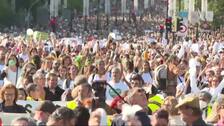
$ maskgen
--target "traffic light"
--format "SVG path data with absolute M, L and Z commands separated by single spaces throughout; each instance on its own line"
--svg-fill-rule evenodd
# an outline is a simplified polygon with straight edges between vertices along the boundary
M 177 18 L 177 31 L 180 31 L 184 28 L 180 27 L 183 25 L 183 18 Z
M 172 32 L 172 18 L 170 17 L 171 18 L 166 18 L 165 24 L 166 26 L 166 30 L 170 32 Z

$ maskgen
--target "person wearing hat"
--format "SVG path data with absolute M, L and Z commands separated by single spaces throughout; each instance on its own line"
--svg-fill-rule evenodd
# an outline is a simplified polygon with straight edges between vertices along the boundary
M 179 111 L 180 115 L 184 122 L 186 122 L 187 126 L 207 126 L 207 125 L 203 119 L 202 118 L 202 113 L 200 109 L 199 99 L 200 98 L 196 96 L 191 94 L 192 95 L 187 95 L 186 97 L 181 100 L 180 101 L 176 106 L 176 107 Z
M 56 106 L 50 101 L 46 100 L 48 101 L 44 101 L 37 107 L 33 118 L 37 121 L 36 122 L 37 126 L 45 126 L 49 116 L 56 110 Z

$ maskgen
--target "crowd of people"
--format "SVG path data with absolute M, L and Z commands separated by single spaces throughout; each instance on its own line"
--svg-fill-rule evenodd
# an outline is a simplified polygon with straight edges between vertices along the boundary
M 159 17 L 152 18 L 146 15 L 142 20 L 137 22 L 137 26 L 130 22 L 122 21 L 118 21 L 117 33 L 111 33 L 108 35 L 107 29 L 100 31 L 106 35 L 95 34 L 98 32 L 91 25 L 91 19 L 88 23 L 89 30 L 86 34 L 85 38 L 80 38 L 82 29 L 80 21 L 74 19 L 73 29 L 73 33 L 69 33 L 67 29 L 63 29 L 63 26 L 59 26 L 55 29 L 57 33 L 50 33 L 48 40 L 39 40 L 27 35 L 24 37 L 20 35 L 16 36 L 10 33 L 0 33 L 0 96 L 1 100 L 0 107 L 0 113 L 31 113 L 30 118 L 24 117 L 20 117 L 11 121 L 11 125 L 38 126 L 121 126 L 129 125 L 134 126 L 205 126 L 209 125 L 224 126 L 224 83 L 223 79 L 224 73 L 224 29 L 211 30 L 207 32 L 197 35 L 196 28 L 192 27 L 188 32 L 188 35 L 184 37 L 176 37 L 171 34 L 168 35 L 168 40 L 164 39 L 163 31 L 159 29 L 163 19 Z M 27 101 L 37 101 L 41 103 L 33 112 L 17 103 L 18 100 Z M 62 101 L 66 103 L 66 106 L 57 106 L 52 101 Z M 138 31 L 145 31 L 149 30 L 137 35 Z M 0 125 L 6 125 L 2 119 Z M 155 29 L 150 29 L 150 25 L 155 27 Z M 72 40 L 67 37 L 77 38 Z M 155 20 L 155 24 L 150 24 Z M 115 36 L 120 36 L 119 40 Z

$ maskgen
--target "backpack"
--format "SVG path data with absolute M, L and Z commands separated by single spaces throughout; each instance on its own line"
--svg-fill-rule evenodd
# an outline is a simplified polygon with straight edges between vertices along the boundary
M 167 75 L 168 71 L 167 70 L 168 68 L 166 64 L 161 64 L 163 65 L 159 65 L 155 70 L 155 77 L 154 75 L 155 81 L 155 87 L 160 90 L 165 90 L 167 85 Z

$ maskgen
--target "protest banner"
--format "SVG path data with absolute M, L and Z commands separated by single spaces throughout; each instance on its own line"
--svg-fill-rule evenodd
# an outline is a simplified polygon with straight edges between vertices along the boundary
M 30 114 L 26 113 L 4 113 L 0 112 L 0 117 L 4 126 L 6 126 L 10 125 L 13 120 L 20 117 L 30 117 Z
M 30 101 L 18 100 L 17 103 L 18 105 L 22 105 L 24 107 L 29 111 L 32 113 L 36 110 L 35 109 L 44 101 Z M 58 101 L 54 101 L 53 103 L 58 106 L 66 106 L 66 103 L 68 102 Z

